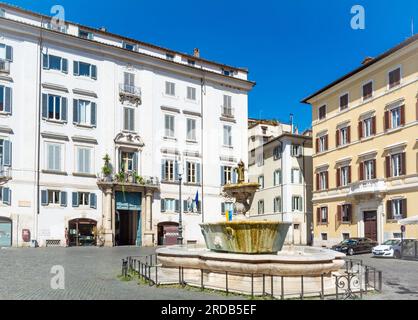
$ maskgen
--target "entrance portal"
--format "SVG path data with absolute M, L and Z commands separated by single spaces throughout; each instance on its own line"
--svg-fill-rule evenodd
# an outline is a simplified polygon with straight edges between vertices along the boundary
M 69 242 L 69 246 L 96 246 L 97 227 L 97 223 L 95 220 L 87 219 L 77 219 L 69 221 L 69 232 L 68 236 Z
M 365 212 L 364 213 L 364 231 L 365 237 L 375 241 L 377 241 L 377 211 L 367 211 Z
M 115 226 L 115 246 L 141 246 L 142 244 L 141 212 L 141 193 L 129 192 L 116 192 L 116 203 Z
M 4 218 L 0 218 L 0 248 L 3 247 L 11 247 L 12 245 L 12 222 L 10 219 Z

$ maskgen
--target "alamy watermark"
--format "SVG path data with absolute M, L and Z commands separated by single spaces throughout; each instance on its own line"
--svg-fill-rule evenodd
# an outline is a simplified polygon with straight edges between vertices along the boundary
M 50 273 L 53 274 L 52 279 L 51 277 L 50 285 L 52 290 L 65 290 L 65 271 L 63 266 L 59 265 L 54 265 L 51 269 Z
M 351 20 L 351 28 L 354 30 L 364 30 L 366 22 L 365 21 L 365 10 L 363 6 L 359 5 L 354 5 L 351 9 L 351 14 L 353 14 L 354 15 Z

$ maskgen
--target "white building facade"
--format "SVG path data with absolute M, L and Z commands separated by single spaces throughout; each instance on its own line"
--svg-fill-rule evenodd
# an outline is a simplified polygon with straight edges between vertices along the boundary
M 202 242 L 199 223 L 222 220 L 223 203 L 220 195 L 223 167 L 235 167 L 240 160 L 248 162 L 247 126 L 248 93 L 255 84 L 247 80 L 247 71 L 201 59 L 198 54 L 188 55 L 118 36 L 107 32 L 66 22 L 59 25 L 51 25 L 51 18 L 2 4 L 0 17 L 0 246 L 27 246 L 35 239 L 39 245 L 90 245 L 100 238 L 105 245 L 145 245 L 172 244 L 178 237 L 179 212 L 182 211 L 184 243 Z M 182 181 L 181 202 L 179 194 L 179 179 L 181 175 Z

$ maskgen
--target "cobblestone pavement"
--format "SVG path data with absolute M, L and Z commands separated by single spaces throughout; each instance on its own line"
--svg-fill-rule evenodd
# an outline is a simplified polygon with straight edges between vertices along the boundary
M 375 300 L 387 299 L 390 300 L 418 300 L 418 261 L 409 261 L 385 258 L 376 258 L 369 254 L 363 255 L 354 256 L 353 259 L 361 259 L 365 265 L 374 267 L 382 272 L 383 282 L 383 290 L 382 294 L 367 296 L 366 299 Z
M 57 300 L 92 300 L 101 299 L 146 300 L 165 299 L 169 300 L 184 299 L 215 299 L 225 299 L 225 296 L 172 288 L 157 288 L 146 285 L 138 285 L 138 281 L 123 282 L 117 279 L 117 275 L 121 274 L 121 259 L 134 255 L 153 253 L 154 249 L 148 248 L 100 248 L 93 247 L 89 248 L 48 248 L 26 249 L 0 249 L 0 300 L 42 300 L 46 299 Z M 53 290 L 50 285 L 52 276 L 51 269 L 54 265 L 63 266 L 65 271 L 65 290 Z

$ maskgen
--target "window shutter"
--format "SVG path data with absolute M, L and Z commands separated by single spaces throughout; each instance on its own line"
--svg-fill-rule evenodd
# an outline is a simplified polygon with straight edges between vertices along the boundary
M 337 222 L 340 223 L 342 222 L 342 207 L 343 206 L 339 205 L 337 207 Z
M 376 133 L 376 116 L 373 116 L 372 119 L 372 130 L 371 130 L 373 135 L 377 134 Z
M 78 61 L 74 61 L 73 64 L 73 72 L 75 76 L 78 76 L 79 74 L 79 63 Z
M 325 138 L 325 150 L 328 150 L 328 135 L 326 135 Z
M 43 206 L 47 206 L 48 204 L 48 194 L 47 190 L 41 190 L 41 205 Z
M 166 210 L 165 199 L 161 199 L 161 212 L 165 212 Z
M 320 189 L 320 175 L 318 174 L 316 174 L 316 190 L 319 191 Z
M 5 107 L 4 109 L 6 113 L 11 113 L 12 109 L 12 89 L 9 87 L 5 87 Z
M 162 159 L 164 160 L 161 160 L 161 179 L 162 181 L 166 180 L 165 172 L 165 168 L 166 160 Z
M 364 162 L 361 162 L 359 165 L 359 173 L 360 181 L 363 181 L 364 179 Z
M 95 127 L 97 126 L 97 120 L 96 113 L 97 115 L 96 110 L 97 110 L 96 103 L 91 103 L 91 125 Z
M 321 208 L 317 208 L 317 224 L 321 224 Z
M 298 197 L 298 207 L 300 211 L 303 211 L 304 210 L 302 201 L 302 197 Z
M 11 190 L 8 188 L 3 188 L 3 203 L 6 205 L 10 206 L 11 204 Z
M 340 130 L 337 130 L 336 133 L 336 147 L 339 147 L 340 145 Z
M 385 169 L 386 178 L 390 178 L 391 176 L 391 158 L 390 156 L 386 156 L 385 159 L 385 163 L 386 171 Z
M 402 217 L 403 219 L 407 218 L 408 214 L 407 213 L 407 199 L 402 199 L 402 205 L 401 203 L 402 213 Z
M 68 113 L 67 102 L 67 98 L 63 98 L 65 97 L 61 98 L 62 110 L 61 120 L 65 122 L 67 122 L 68 116 L 67 118 Z
M 12 145 L 11 141 L 7 140 L 4 140 L 3 161 L 3 165 L 9 167 L 13 166 L 12 165 Z
M 201 165 L 200 163 L 196 163 L 196 180 L 197 184 L 200 184 L 201 182 Z
M 232 183 L 236 184 L 237 182 L 237 173 L 232 167 Z
M 348 126 L 347 129 L 347 143 L 351 143 L 351 126 Z
M 385 130 L 388 130 L 390 128 L 389 117 L 389 111 L 385 111 L 384 118 L 384 122 Z
M 336 171 L 336 182 L 338 188 L 339 186 L 340 188 L 341 184 L 340 178 L 341 170 L 339 167 Z
M 405 152 L 401 154 L 401 175 L 406 175 L 406 154 Z
M 67 207 L 67 192 L 61 192 L 60 195 L 61 196 L 60 203 L 61 207 Z
M 376 179 L 377 175 L 376 170 L 376 160 L 374 159 L 372 160 L 373 168 L 373 172 L 372 179 Z
M 48 70 L 49 68 L 49 56 L 47 54 L 43 54 L 43 69 Z
M 417 98 L 416 107 L 416 120 L 418 120 L 418 100 Z
M 79 123 L 78 100 L 74 99 L 73 102 L 73 123 L 77 124 Z
M 401 120 L 401 125 L 405 125 L 405 107 L 403 104 L 400 108 Z
M 48 95 L 46 94 L 42 94 L 42 118 L 45 119 L 48 117 Z
M 390 200 L 387 201 L 386 210 L 386 214 L 387 220 L 393 220 L 392 207 L 392 201 Z
M 176 200 L 175 201 L 175 212 L 180 212 L 180 204 L 178 199 Z
M 78 192 L 73 192 L 72 195 L 72 207 L 79 207 L 78 198 Z
M 189 212 L 188 202 L 187 200 L 183 200 L 183 212 Z
M 123 126 L 124 130 L 129 130 L 129 110 L 128 108 L 124 108 L 124 115 L 123 120 L 124 118 L 124 124 Z
M 316 138 L 316 153 L 319 153 L 319 138 Z
M 329 172 L 327 171 L 325 172 L 326 182 L 326 189 L 329 189 Z
M 96 194 L 92 193 L 90 193 L 90 208 L 95 209 L 97 209 L 97 198 Z
M 176 181 L 180 180 L 179 179 L 179 165 L 178 161 L 175 161 L 174 168 L 174 176 Z
M 224 173 L 225 167 L 223 166 L 221 166 L 220 169 L 221 185 L 222 186 L 224 186 L 226 182 L 225 181 Z
M 13 60 L 13 48 L 10 46 L 6 46 L 6 60 L 10 62 L 14 61 Z
M 273 175 L 274 185 L 275 186 L 277 186 L 277 177 L 276 179 L 277 175 L 277 171 L 275 171 Z
M 348 219 L 351 225 L 353 223 L 353 219 L 352 206 L 353 205 L 349 204 L 347 206 L 348 215 Z
M 221 214 L 225 214 L 226 213 L 225 210 L 226 212 L 225 208 L 225 204 L 223 201 L 221 204 Z
M 129 118 L 129 130 L 131 131 L 135 131 L 135 122 L 134 109 L 126 109 L 128 110 Z
M 66 59 L 62 59 L 62 72 L 67 74 L 68 72 L 68 60 Z
M 134 170 L 137 174 L 138 172 L 138 161 L 139 153 L 137 152 L 135 152 L 133 156 L 133 162 L 132 164 L 133 168 L 133 172 Z
M 352 181 L 352 171 L 351 173 L 352 169 L 351 171 L 351 166 L 348 166 L 348 183 L 350 184 Z
M 291 172 L 291 182 L 293 185 L 294 181 L 294 169 L 292 169 Z
M 95 80 L 97 80 L 97 66 L 93 65 L 91 65 L 91 78 Z

